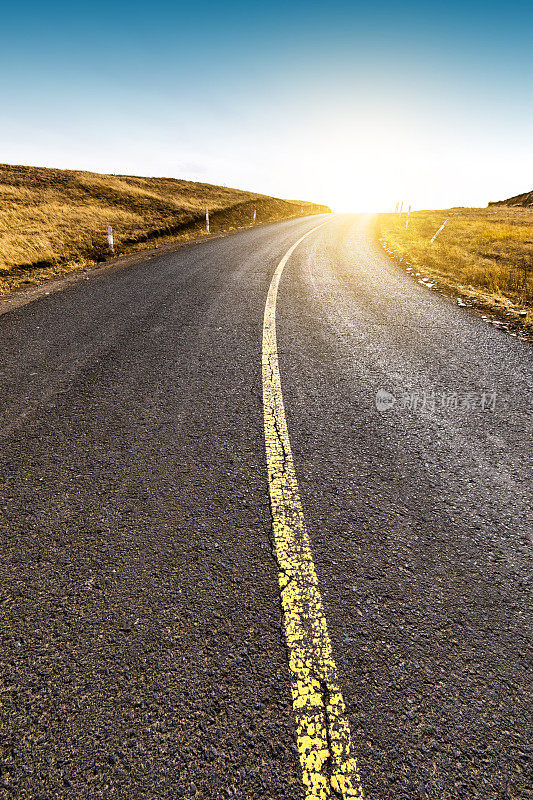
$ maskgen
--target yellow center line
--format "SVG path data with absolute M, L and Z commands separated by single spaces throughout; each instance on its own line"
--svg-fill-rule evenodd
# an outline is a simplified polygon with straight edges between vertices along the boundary
M 329 221 L 308 231 L 289 249 L 277 267 L 270 284 L 264 314 L 262 354 L 262 371 L 265 441 L 271 509 L 276 556 L 278 564 L 284 626 L 289 655 L 293 708 L 296 721 L 297 741 L 307 800 L 324 800 L 331 797 L 362 800 L 363 793 L 353 752 L 349 725 L 335 665 L 308 534 L 305 523 L 293 460 L 285 415 L 279 368 L 276 334 L 276 299 L 281 275 L 289 258 L 299 244 Z

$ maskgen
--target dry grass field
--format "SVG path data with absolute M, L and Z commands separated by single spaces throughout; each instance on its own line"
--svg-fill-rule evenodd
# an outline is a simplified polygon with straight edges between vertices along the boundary
M 378 220 L 378 234 L 381 242 L 397 261 L 420 278 L 430 278 L 439 286 L 457 295 L 460 303 L 492 311 L 502 318 L 529 330 L 533 322 L 533 208 L 493 205 L 485 209 L 456 208 L 443 211 L 420 211 L 412 213 L 406 228 L 406 214 L 381 214 Z M 449 222 L 432 245 L 431 239 L 447 217 Z
M 172 179 L 133 177 L 20 166 L 0 165 L 0 295 L 105 259 L 110 255 L 107 244 L 107 225 L 113 226 L 115 252 L 119 254 L 155 244 L 156 240 L 181 240 L 205 234 L 205 208 L 210 210 L 211 232 L 225 231 L 251 224 L 254 209 L 257 209 L 257 223 L 328 211 L 326 207 L 309 203 L 287 201 L 225 187 Z

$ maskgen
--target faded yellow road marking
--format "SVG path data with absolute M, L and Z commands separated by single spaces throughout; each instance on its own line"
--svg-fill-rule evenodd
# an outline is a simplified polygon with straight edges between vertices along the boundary
M 364 798 L 352 748 L 349 725 L 335 665 L 295 473 L 283 403 L 276 339 L 276 301 L 279 283 L 284 267 L 293 252 L 303 240 L 327 223 L 323 223 L 302 236 L 288 251 L 277 267 L 270 285 L 264 314 L 262 354 L 262 367 L 265 443 L 275 546 L 278 564 L 285 634 L 288 647 L 294 712 L 296 720 L 297 740 L 307 800 L 324 800 L 331 797 L 340 797 L 344 800 Z

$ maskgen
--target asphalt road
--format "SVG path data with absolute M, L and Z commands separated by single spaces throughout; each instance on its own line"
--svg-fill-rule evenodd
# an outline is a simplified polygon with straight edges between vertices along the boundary
M 273 272 L 292 243 L 328 217 L 315 217 L 267 226 L 198 244 L 90 279 L 1 316 L 1 663 L 0 796 L 11 799 L 94 798 L 129 800 L 175 798 L 303 798 L 268 493 L 263 426 L 261 359 L 263 312 Z M 303 509 L 362 785 L 370 800 L 531 799 L 530 593 L 531 349 L 403 274 L 374 245 L 367 219 L 338 217 L 306 238 L 291 255 L 281 279 L 277 301 L 277 343 L 285 409 Z

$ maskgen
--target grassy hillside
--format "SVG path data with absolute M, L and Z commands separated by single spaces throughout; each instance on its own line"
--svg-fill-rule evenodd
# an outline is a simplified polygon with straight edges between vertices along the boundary
M 406 229 L 406 214 L 381 214 L 378 221 L 380 240 L 394 258 L 420 279 L 429 278 L 438 286 L 457 295 L 461 303 L 492 311 L 506 324 L 531 331 L 533 321 L 533 209 L 519 207 L 491 206 L 486 209 L 472 209 L 458 208 L 441 211 L 421 211 L 412 213 Z M 449 222 L 432 245 L 430 240 L 447 217 Z
M 517 195 L 502 201 L 489 202 L 489 207 L 493 206 L 497 206 L 524 207 L 533 208 L 533 191 L 530 191 L 523 194 Z
M 21 166 L 0 165 L 0 294 L 102 260 L 110 255 L 107 245 L 107 225 L 113 226 L 115 250 L 119 254 L 153 244 L 159 239 L 186 239 L 205 233 L 205 208 L 210 208 L 211 232 L 224 231 L 250 224 L 256 208 L 258 223 L 328 211 L 327 207 L 304 202 L 292 202 L 230 188 L 172 179 L 134 177 Z

